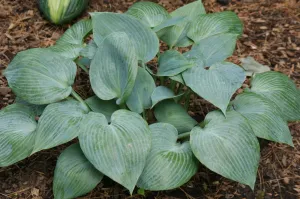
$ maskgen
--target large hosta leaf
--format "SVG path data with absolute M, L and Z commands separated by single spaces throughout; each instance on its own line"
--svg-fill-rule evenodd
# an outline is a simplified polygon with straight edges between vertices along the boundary
M 168 99 L 173 99 L 183 95 L 185 93 L 178 94 L 180 95 L 175 95 L 173 91 L 170 89 L 164 86 L 160 86 L 156 87 L 151 96 L 152 103 L 152 107 L 153 107 L 158 103 L 161 101 Z
M 142 113 L 144 109 L 146 109 L 150 108 L 152 104 L 151 99 L 151 95 L 154 90 L 156 86 L 154 80 L 150 74 L 146 71 L 146 69 L 139 67 L 137 76 L 134 87 L 131 94 L 126 102 L 127 105 L 130 110 L 138 113 Z
M 37 124 L 35 120 L 35 115 L 33 111 L 28 107 L 24 105 L 20 104 L 15 104 L 8 106 L 0 111 L 0 167 L 3 167 L 11 165 L 29 156 L 33 150 L 34 138 L 34 133 L 36 129 Z
M 278 72 L 272 72 L 268 72 L 257 74 L 254 77 L 251 82 L 251 91 L 255 93 L 260 95 L 269 100 L 277 106 L 284 120 L 289 121 L 295 121 L 300 120 L 300 92 L 297 88 L 293 81 L 285 75 Z
M 124 103 L 131 93 L 134 86 L 135 79 L 138 71 L 138 61 L 135 50 L 131 42 L 126 33 L 122 32 L 117 32 L 111 34 L 105 38 L 99 47 L 94 58 L 91 63 L 90 70 L 90 77 L 92 89 L 99 98 L 105 100 L 110 100 L 118 97 L 117 103 L 120 104 Z
M 232 96 L 238 88 L 240 88 L 246 77 L 243 69 L 236 65 L 228 62 L 223 62 L 221 63 L 217 63 L 212 66 L 207 70 L 201 67 L 194 67 L 188 70 L 183 73 L 183 77 L 186 84 L 188 86 L 196 93 L 222 110 L 225 115 L 227 107 Z
M 119 110 L 114 112 L 111 118 L 111 123 L 109 126 L 103 114 L 90 112 L 84 121 L 85 124 L 82 128 L 82 132 L 79 136 L 80 145 L 85 155 L 94 166 L 101 172 L 128 189 L 131 194 L 145 165 L 147 156 L 150 150 L 151 140 L 151 133 L 147 124 L 139 114 L 125 110 Z
M 179 52 L 175 50 L 169 50 L 160 55 L 158 63 L 159 63 L 158 71 L 157 72 L 157 76 L 174 76 L 196 65 L 195 64 L 193 61 L 191 61 L 184 56 Z
M 190 26 L 190 28 L 187 34 L 189 38 L 190 38 L 195 42 L 197 43 L 201 40 L 214 35 L 228 33 L 239 35 L 241 35 L 243 30 L 243 26 L 241 21 L 235 13 L 230 11 L 227 11 L 223 12 L 215 13 L 204 15 L 200 15 L 194 19 Z
M 192 130 L 193 128 L 197 123 L 186 111 L 180 104 L 178 104 L 171 100 L 166 100 L 161 102 L 155 106 L 154 113 L 156 118 L 159 122 L 173 124 L 171 125 L 175 126 L 179 133 L 182 133 L 187 132 Z
M 81 103 L 74 100 L 68 100 L 66 101 L 60 102 L 48 105 L 39 120 L 38 126 L 36 131 L 36 135 L 34 148 L 34 152 L 36 152 L 44 149 L 48 149 L 65 143 L 77 137 L 79 133 L 79 129 L 82 120 L 89 110 L 86 109 Z
M 178 133 L 175 127 L 169 124 L 165 123 L 158 123 L 150 126 L 152 134 L 152 144 L 150 153 L 147 158 L 147 162 L 142 174 L 138 182 L 137 186 L 147 190 L 167 190 L 176 188 L 182 185 L 188 181 L 197 171 L 198 163 L 191 150 L 189 142 L 177 143 Z
M 271 101 L 267 100 L 260 96 L 254 93 L 250 93 L 246 92 L 241 94 L 236 97 L 232 104 L 232 108 L 243 115 L 247 119 L 253 130 L 256 136 L 269 140 L 288 144 L 293 146 L 292 137 L 290 133 L 289 129 L 287 125 L 287 122 L 282 119 L 277 109 L 273 106 Z
M 76 23 L 68 29 L 56 43 L 54 46 L 49 47 L 49 49 L 60 54 L 61 55 L 68 58 L 74 59 L 79 56 L 80 52 L 84 47 L 83 41 L 86 36 L 92 31 L 92 22 L 90 19 L 86 20 L 86 19 L 80 21 Z
M 131 46 L 133 46 L 136 50 L 139 60 L 142 60 L 143 62 L 147 62 L 153 59 L 157 53 L 159 49 L 159 41 L 155 33 L 151 29 L 147 27 L 141 22 L 137 19 L 129 15 L 123 14 L 109 13 L 104 12 L 100 13 L 91 13 L 93 24 L 93 28 L 94 38 L 97 45 L 100 46 L 104 38 L 110 34 L 116 32 L 125 32 L 132 42 Z
M 191 133 L 190 141 L 193 152 L 200 161 L 203 164 L 211 170 L 225 177 L 248 185 L 253 189 L 255 183 L 257 170 L 260 156 L 259 147 L 259 143 L 246 119 L 236 112 L 232 111 L 226 114 L 226 117 L 220 112 L 215 113 L 215 116 L 210 119 L 204 129 L 197 127 L 194 128 Z
M 168 27 L 164 29 L 161 29 L 158 33 L 158 35 L 162 35 L 159 37 L 171 47 L 175 46 L 184 47 L 191 45 L 194 42 L 187 37 L 188 30 L 190 29 L 190 23 L 199 15 L 204 14 L 206 13 L 201 0 L 196 1 L 179 8 L 173 12 L 171 14 L 172 18 L 183 17 L 185 17 L 185 19 L 171 27 Z
M 76 198 L 85 194 L 93 190 L 96 186 L 103 178 L 103 174 L 98 171 L 86 158 L 83 153 L 79 145 L 80 144 L 73 144 L 63 151 L 59 157 L 56 166 L 54 175 L 53 186 L 54 197 L 58 199 Z
M 76 66 L 74 62 L 48 50 L 49 49 L 41 49 L 37 48 L 24 51 L 17 54 L 4 73 L 8 81 L 9 85 L 17 96 L 32 104 L 47 104 L 59 101 L 69 96 L 72 90 L 72 85 L 74 81 L 76 73 Z
M 164 21 L 169 18 L 169 14 L 164 7 L 163 7 L 156 3 L 145 1 L 147 2 L 139 2 L 135 3 L 130 7 L 126 13 L 127 14 L 132 16 L 138 19 L 142 22 L 148 27 L 152 27 L 151 28 L 159 25 Z
M 97 96 L 93 96 L 89 98 L 85 100 L 85 101 L 89 107 L 90 107 L 93 112 L 102 113 L 110 123 L 111 120 L 111 116 L 113 113 L 114 112 L 119 109 L 119 107 L 114 100 L 102 100 L 97 97 Z
M 198 43 L 193 45 L 192 49 L 183 55 L 189 60 L 194 60 L 195 63 L 199 66 L 210 66 L 218 62 L 224 61 L 227 57 L 231 56 L 235 48 L 237 38 L 237 34 L 218 34 L 220 35 L 215 35 L 204 39 L 202 40 Z

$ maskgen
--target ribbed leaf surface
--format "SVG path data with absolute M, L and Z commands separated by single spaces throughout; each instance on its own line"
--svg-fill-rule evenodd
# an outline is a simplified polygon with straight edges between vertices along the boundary
M 5 167 L 13 164 L 19 161 L 24 159 L 30 155 L 33 149 L 34 141 L 34 133 L 36 129 L 37 124 L 35 120 L 35 115 L 33 111 L 28 107 L 24 105 L 20 104 L 14 104 L 8 106 L 0 111 L 0 167 Z
M 173 91 L 170 89 L 164 86 L 159 86 L 157 87 L 156 87 L 151 96 L 152 104 L 152 108 L 158 103 L 161 101 L 168 99 L 173 99 L 180 96 L 184 94 L 184 93 L 177 95 L 175 95 Z
M 185 183 L 196 173 L 198 164 L 196 159 L 193 154 L 191 150 L 189 142 L 177 143 L 178 133 L 175 127 L 169 124 L 165 123 L 157 123 L 150 125 L 150 127 L 152 134 L 152 144 L 150 153 L 147 158 L 147 162 L 142 174 L 138 182 L 137 186 L 147 190 L 167 190 L 177 188 Z
M 171 14 L 172 18 L 182 17 L 186 17 L 183 20 L 171 27 L 168 27 L 164 29 L 161 29 L 158 33 L 159 36 L 160 34 L 160 39 L 167 43 L 170 47 L 176 46 L 181 47 L 185 47 L 190 45 L 194 42 L 188 38 L 187 34 L 190 28 L 190 23 L 195 20 L 196 16 L 205 14 L 206 13 L 201 0 L 196 1 L 179 8 L 173 12 Z
M 154 114 L 156 118 L 159 122 L 173 124 L 171 125 L 175 126 L 179 133 L 182 133 L 187 132 L 192 130 L 193 128 L 197 123 L 187 112 L 180 104 L 178 104 L 171 100 L 166 100 L 161 102 L 156 105 L 154 110 Z
M 93 96 L 89 98 L 85 100 L 85 101 L 89 107 L 90 107 L 93 112 L 101 113 L 106 116 L 107 121 L 111 122 L 111 116 L 116 110 L 120 109 L 119 107 L 114 100 L 102 100 L 97 97 L 97 96 Z
M 215 35 L 204 39 L 193 45 L 192 49 L 186 53 L 184 53 L 184 56 L 189 60 L 194 60 L 195 64 L 196 64 L 201 67 L 202 66 L 203 67 L 210 66 L 218 62 L 224 61 L 227 58 L 232 55 L 233 52 L 235 48 L 237 37 L 237 35 L 233 34 L 218 34 L 220 35 Z
M 130 7 L 126 13 L 127 14 L 132 16 L 138 19 L 142 22 L 148 27 L 152 27 L 151 28 L 159 25 L 164 21 L 170 17 L 168 12 L 167 12 L 165 8 L 156 3 L 144 1 L 145 2 L 139 2 L 135 3 Z
M 60 102 L 48 105 L 39 120 L 38 126 L 36 132 L 34 151 L 35 152 L 45 149 L 48 149 L 65 143 L 77 137 L 79 133 L 79 127 L 81 126 L 81 122 L 83 118 L 88 112 L 84 106 L 80 103 L 74 100 L 68 100 L 66 101 Z
M 184 56 L 179 52 L 176 50 L 169 50 L 160 55 L 158 63 L 159 65 L 157 73 L 157 76 L 174 76 L 188 69 L 189 68 L 191 68 L 196 65 L 195 63 Z
M 90 74 L 91 85 L 93 90 L 98 97 L 103 100 L 109 100 L 117 98 L 117 104 L 123 104 L 127 99 L 131 93 L 134 86 L 135 79 L 138 71 L 138 61 L 135 50 L 132 43 L 125 32 L 116 32 L 111 34 L 106 38 L 102 42 L 97 51 L 94 58 L 91 63 L 89 74 Z
M 200 15 L 196 17 L 190 25 L 190 28 L 187 34 L 189 38 L 190 38 L 196 43 L 205 38 L 219 34 L 229 33 L 239 35 L 241 35 L 243 30 L 243 26 L 241 21 L 235 13 L 230 11 L 225 11 L 223 12 L 215 13 L 204 15 Z
M 84 47 L 83 41 L 86 36 L 92 31 L 92 21 L 89 19 L 85 19 L 76 23 L 66 30 L 66 32 L 57 40 L 55 45 L 48 48 L 54 52 L 58 53 L 62 56 L 73 59 L 77 58 Z
M 128 37 L 131 40 L 132 44 L 127 47 L 133 46 L 135 49 L 139 59 L 143 61 L 143 62 L 147 62 L 153 59 L 156 55 L 159 49 L 159 41 L 155 33 L 151 29 L 147 27 L 141 22 L 137 19 L 129 15 L 123 14 L 109 13 L 104 12 L 100 13 L 91 13 L 93 24 L 93 29 L 94 37 L 96 44 L 100 47 L 102 42 L 105 37 L 112 33 L 119 32 L 125 32 Z
M 125 110 L 119 110 L 114 112 L 111 118 L 111 123 L 109 126 L 103 114 L 97 113 L 89 113 L 88 117 L 84 120 L 84 124 L 82 130 L 83 133 L 79 135 L 80 146 L 88 160 L 100 171 L 105 175 L 127 188 L 131 194 L 146 163 L 146 158 L 150 150 L 151 140 L 151 133 L 147 124 L 139 114 Z
M 232 103 L 232 108 L 243 115 L 247 119 L 255 134 L 258 137 L 277 142 L 289 144 L 289 145 L 293 146 L 292 137 L 286 122 L 281 118 L 280 113 L 272 104 L 272 102 L 267 100 L 260 96 L 254 93 L 250 93 L 246 92 L 238 95 Z
M 295 121 L 300 120 L 300 92 L 292 80 L 285 75 L 278 72 L 272 72 L 268 72 L 257 74 L 254 77 L 251 82 L 251 91 L 255 93 L 260 95 L 269 100 L 276 105 L 279 110 L 282 117 L 287 121 Z
M 231 111 L 226 114 L 226 118 L 221 112 L 217 112 L 210 120 L 204 129 L 197 127 L 194 128 L 191 133 L 190 141 L 193 152 L 200 161 L 203 164 L 211 170 L 225 177 L 239 182 L 248 185 L 253 189 L 255 183 L 257 170 L 260 156 L 259 145 L 258 141 L 253 132 L 247 120 L 235 111 Z
M 127 105 L 130 110 L 137 113 L 142 113 L 144 109 L 148 109 L 150 108 L 152 104 L 151 99 L 151 95 L 153 92 L 156 86 L 154 80 L 150 74 L 146 71 L 146 69 L 139 67 L 137 76 L 134 87 L 131 93 L 126 102 Z
M 228 62 L 220 62 L 222 63 L 217 63 L 213 65 L 207 70 L 201 67 L 194 67 L 188 70 L 183 73 L 183 77 L 186 84 L 188 86 L 195 92 L 202 97 L 222 110 L 223 113 L 225 114 L 227 107 L 232 96 L 236 91 L 237 89 L 241 87 L 246 77 L 243 69 L 236 65 Z
M 17 55 L 9 65 L 4 74 L 8 81 L 9 85 L 17 96 L 30 103 L 35 104 L 47 104 L 59 101 L 68 97 L 71 93 L 73 84 L 76 74 L 76 66 L 74 62 L 46 49 L 35 48 L 18 53 Z
M 93 190 L 102 179 L 104 175 L 98 171 L 86 158 L 83 153 L 79 145 L 80 144 L 73 144 L 64 150 L 58 159 L 56 166 L 54 175 L 53 186 L 54 198 L 61 199 L 75 198 L 83 195 Z

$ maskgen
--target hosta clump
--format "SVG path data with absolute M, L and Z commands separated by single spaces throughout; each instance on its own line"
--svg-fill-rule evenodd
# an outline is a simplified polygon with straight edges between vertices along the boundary
M 286 76 L 278 72 L 267 72 L 254 74 L 251 78 L 249 87 L 232 100 L 232 96 L 242 85 L 246 78 L 244 70 L 239 66 L 224 60 L 233 53 L 237 39 L 242 33 L 242 24 L 236 14 L 228 11 L 207 15 L 201 1 L 196 1 L 169 13 L 157 3 L 141 2 L 133 5 L 125 14 L 107 13 L 91 13 L 91 19 L 83 20 L 73 25 L 52 47 L 41 49 L 31 49 L 19 53 L 9 65 L 4 73 L 10 86 L 18 97 L 16 103 L 5 108 L 0 113 L 0 167 L 7 167 L 39 151 L 51 148 L 78 138 L 79 142 L 66 149 L 58 159 L 54 177 L 53 188 L 55 198 L 74 198 L 85 194 L 93 189 L 105 175 L 126 188 L 132 193 L 135 187 L 148 190 L 164 190 L 173 189 L 186 183 L 197 171 L 199 162 L 218 174 L 254 188 L 260 153 L 257 137 L 293 146 L 292 138 L 286 122 L 300 120 L 300 92 L 292 81 Z M 191 94 L 199 96 L 211 103 L 219 109 L 207 114 L 204 121 L 196 121 L 187 113 Z M 78 66 L 89 74 L 92 89 L 95 95 L 84 100 L 75 91 L 73 86 Z M 159 52 L 159 40 L 165 42 L 170 48 L 164 52 Z M 157 57 L 158 67 L 146 64 Z M 189 51 L 182 54 L 179 47 L 191 47 Z M 85 43 L 87 35 L 92 39 Z

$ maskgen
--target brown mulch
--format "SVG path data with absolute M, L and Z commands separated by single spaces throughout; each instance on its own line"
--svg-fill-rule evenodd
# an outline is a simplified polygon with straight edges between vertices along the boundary
M 288 75 L 300 88 L 300 2 L 296 0 L 263 0 L 259 1 L 251 0 L 234 0 L 227 6 L 222 7 L 213 0 L 203 0 L 205 6 L 209 12 L 216 12 L 224 10 L 231 10 L 237 13 L 244 22 L 244 33 L 238 43 L 236 53 L 229 59 L 238 64 L 241 57 L 252 56 L 261 63 L 270 66 L 272 70 L 280 71 Z M 223 198 L 227 199 L 236 198 L 259 199 L 268 198 L 293 199 L 300 198 L 300 122 L 288 124 L 293 136 L 294 148 L 284 145 L 262 141 L 261 159 L 254 193 L 246 186 L 225 179 L 203 167 L 199 168 L 199 172 L 185 185 L 175 190 L 162 192 L 146 192 L 147 198 L 199 198 L 214 199 Z M 35 0 L 0 0 L 0 71 L 5 69 L 17 52 L 30 48 L 51 46 L 69 25 L 55 26 L 44 20 L 40 15 Z M 0 199 L 15 198 L 23 199 L 24 198 L 43 199 L 53 198 L 52 188 L 53 173 L 57 158 L 66 145 L 49 150 L 43 151 L 7 168 L 0 168 Z M 138 194 L 130 196 L 124 188 L 106 178 L 89 194 L 85 198 L 142 198 Z M 135 1 L 131 0 L 90 0 L 89 12 L 98 11 L 124 12 Z M 5 79 L 0 73 L 0 109 L 14 102 L 14 95 L 8 87 Z M 208 112 L 212 108 L 202 101 L 196 101 L 189 112 L 195 116 Z M 159 0 L 156 1 L 171 11 L 182 5 L 192 1 L 186 0 Z M 86 77 L 80 75 L 76 83 L 76 89 L 83 96 L 87 95 L 86 87 L 78 87 L 79 84 L 84 84 Z M 204 108 L 200 110 L 196 103 L 201 103 Z M 82 17 L 88 17 L 87 11 Z

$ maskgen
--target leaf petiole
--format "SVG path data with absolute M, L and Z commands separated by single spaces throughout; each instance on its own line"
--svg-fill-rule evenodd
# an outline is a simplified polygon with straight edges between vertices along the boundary
M 190 137 L 190 133 L 192 132 L 188 132 L 180 134 L 179 133 L 177 140 L 185 139 L 186 138 Z
M 85 105 L 83 106 L 87 108 L 87 110 L 91 111 L 90 107 L 86 104 L 84 100 L 73 90 L 72 90 L 71 94 L 73 98 L 74 98 L 79 101 L 82 105 Z
M 81 64 L 78 60 L 80 59 L 76 59 L 75 62 L 78 66 L 88 74 L 89 74 L 89 71 L 88 69 L 85 65 Z

